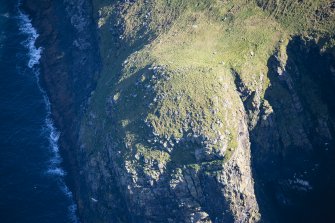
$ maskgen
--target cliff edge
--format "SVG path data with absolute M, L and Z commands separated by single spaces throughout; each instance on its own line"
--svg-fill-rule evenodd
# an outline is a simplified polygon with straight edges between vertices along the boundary
M 237 0 L 233 1 L 207 0 L 173 1 L 154 0 L 120 1 L 95 0 L 89 1 L 63 1 L 64 8 L 51 1 L 27 0 L 24 8 L 32 15 L 41 35 L 40 44 L 45 48 L 42 61 L 43 78 L 53 105 L 53 114 L 62 132 L 64 154 L 68 162 L 81 220 L 87 222 L 294 222 L 301 220 L 309 222 L 330 220 L 334 195 L 335 177 L 333 167 L 335 163 L 334 148 L 335 107 L 334 96 L 335 68 L 334 33 L 335 3 L 329 0 L 307 1 Z M 42 2 L 44 7 L 36 7 L 37 2 Z M 61 19 L 64 14 L 68 16 L 66 20 Z

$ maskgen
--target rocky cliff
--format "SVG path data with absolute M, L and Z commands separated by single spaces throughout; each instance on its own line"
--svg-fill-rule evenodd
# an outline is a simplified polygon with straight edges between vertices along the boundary
M 87 99 L 95 86 L 97 74 L 100 68 L 99 52 L 97 48 L 97 42 L 94 22 L 91 11 L 92 9 L 90 2 L 86 1 L 76 2 L 70 1 L 58 2 L 47 0 L 26 0 L 21 3 L 22 9 L 28 13 L 32 19 L 33 25 L 37 28 L 39 35 L 37 44 L 42 47 L 41 69 L 40 82 L 47 93 L 51 103 L 52 115 L 57 129 L 61 132 L 60 139 L 61 152 L 67 174 L 66 180 L 73 192 L 80 206 L 81 200 L 81 193 L 84 193 L 86 185 L 80 181 L 80 163 L 78 163 L 78 134 L 82 115 L 85 113 L 85 106 L 87 103 Z
M 27 0 L 24 8 L 32 15 L 41 35 L 40 43 L 44 48 L 42 63 L 43 79 L 53 105 L 53 114 L 62 133 L 63 149 L 78 204 L 80 217 L 83 222 L 295 222 L 316 222 L 330 220 L 335 187 L 334 163 L 334 88 L 335 63 L 333 46 L 335 3 L 330 1 L 241 1 L 198 0 L 190 1 L 164 1 L 160 0 L 118 1 L 97 0 L 89 1 L 64 1 L 59 5 L 51 1 Z

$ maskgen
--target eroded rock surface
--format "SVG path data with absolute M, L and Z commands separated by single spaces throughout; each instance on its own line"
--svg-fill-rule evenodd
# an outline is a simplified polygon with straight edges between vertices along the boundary
M 335 65 L 332 47 L 332 22 L 334 8 L 332 3 L 315 5 L 316 11 L 307 3 L 290 1 L 277 5 L 270 1 L 240 1 L 171 1 L 150 0 L 128 1 L 82 0 L 78 1 L 66 0 L 59 4 L 48 0 L 26 0 L 23 6 L 32 16 L 40 34 L 39 44 L 43 46 L 42 77 L 52 103 L 53 115 L 61 132 L 62 151 L 70 174 L 68 178 L 74 192 L 82 222 L 204 222 L 293 222 L 303 218 L 306 222 L 328 218 L 334 193 L 334 131 L 335 127 L 334 82 Z M 312 11 L 304 21 L 313 21 L 314 25 L 301 23 L 298 17 Z M 325 208 L 312 212 L 314 201 Z M 306 33 L 315 33 L 315 37 L 309 37 Z M 298 23 L 285 24 L 296 19 Z

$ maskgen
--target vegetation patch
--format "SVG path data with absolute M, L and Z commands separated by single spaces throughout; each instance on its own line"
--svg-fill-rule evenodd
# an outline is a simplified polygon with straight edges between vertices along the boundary
M 91 97 L 89 111 L 83 123 L 83 139 L 92 152 L 103 147 L 107 135 L 112 134 L 116 140 L 123 156 L 130 157 L 139 153 L 149 159 L 156 159 L 164 163 L 171 162 L 180 165 L 195 165 L 206 162 L 213 162 L 207 154 L 213 154 L 219 162 L 229 159 L 237 145 L 239 120 L 244 119 L 243 105 L 235 87 L 232 69 L 239 73 L 242 82 L 249 91 L 258 91 L 262 98 L 269 84 L 267 63 L 268 59 L 279 46 L 283 56 L 290 35 L 306 32 L 331 33 L 334 23 L 329 20 L 333 16 L 331 10 L 328 19 L 321 19 L 316 10 L 326 5 L 327 1 L 271 1 L 260 0 L 254 1 L 237 0 L 233 1 L 207 0 L 182 1 L 176 0 L 142 0 L 134 2 L 122 3 L 117 1 L 93 0 L 94 9 L 97 13 L 97 26 L 100 36 L 100 51 L 104 66 L 98 81 L 97 89 Z M 195 143 L 205 151 L 203 155 L 187 144 L 183 147 L 178 145 L 182 139 Z M 314 19 L 322 21 L 318 27 L 307 26 Z

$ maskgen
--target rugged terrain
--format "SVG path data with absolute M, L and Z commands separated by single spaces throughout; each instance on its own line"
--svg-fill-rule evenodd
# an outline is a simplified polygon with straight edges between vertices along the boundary
M 69 180 L 75 193 L 82 222 L 298 222 L 327 222 L 332 216 L 335 183 L 334 122 L 335 103 L 334 99 L 335 63 L 334 38 L 335 26 L 335 2 L 327 0 L 312 1 L 236 0 L 167 0 L 109 1 L 105 0 L 77 1 L 66 0 L 60 5 L 48 0 L 26 0 L 25 8 L 31 14 L 41 34 L 40 43 L 44 48 L 43 67 L 43 79 L 53 104 L 54 118 L 62 133 L 63 151 L 70 174 Z

